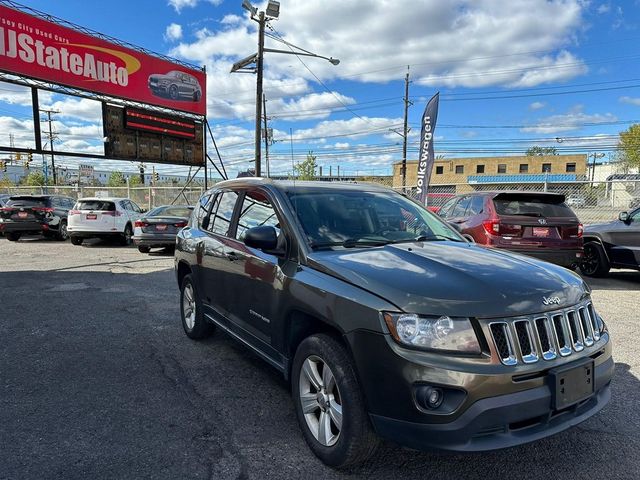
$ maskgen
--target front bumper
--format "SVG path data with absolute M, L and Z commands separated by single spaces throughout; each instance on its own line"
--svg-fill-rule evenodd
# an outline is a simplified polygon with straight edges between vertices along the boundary
M 472 357 L 458 357 L 408 350 L 399 346 L 386 335 L 361 330 L 349 333 L 346 337 L 350 345 L 373 426 L 380 436 L 403 445 L 421 450 L 434 449 L 461 451 L 482 451 L 509 447 L 537 440 L 557 433 L 585 420 L 603 408 L 610 399 L 610 383 L 614 368 L 608 333 L 592 350 L 572 355 L 572 361 L 560 359 L 510 367 L 494 362 L 489 356 Z M 586 400 L 559 411 L 553 409 L 553 395 L 550 371 L 561 366 L 590 359 L 594 362 L 594 394 Z M 432 410 L 422 407 L 417 400 L 416 389 L 423 384 L 443 389 L 445 400 L 441 407 Z M 447 397 L 453 400 L 447 404 Z
M 462 415 L 452 422 L 443 424 L 424 424 L 403 421 L 377 415 L 371 415 L 372 422 L 379 435 L 409 447 L 422 450 L 433 449 L 473 452 L 506 448 L 538 440 L 558 433 L 584 421 L 602 409 L 611 398 L 610 381 L 614 364 L 611 356 L 608 361 L 596 368 L 596 393 L 586 400 L 561 411 L 553 411 L 550 406 L 552 394 L 548 385 L 511 394 L 502 395 L 479 400 L 469 407 Z

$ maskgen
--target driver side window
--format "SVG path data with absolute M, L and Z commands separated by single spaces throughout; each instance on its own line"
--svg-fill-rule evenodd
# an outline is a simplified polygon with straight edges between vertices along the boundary
M 243 241 L 248 230 L 253 227 L 260 226 L 273 226 L 276 230 L 276 234 L 280 233 L 280 225 L 276 213 L 267 196 L 262 191 L 248 191 L 245 195 L 238 219 L 236 238 L 241 241 Z

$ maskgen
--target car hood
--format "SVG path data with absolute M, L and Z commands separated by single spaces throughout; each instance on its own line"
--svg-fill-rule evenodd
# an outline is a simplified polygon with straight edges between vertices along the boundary
M 466 243 L 448 242 L 417 242 L 387 245 L 382 247 L 362 248 L 312 252 L 308 257 L 309 265 L 315 269 L 362 288 L 392 303 L 403 311 L 421 314 L 492 318 L 540 313 L 574 305 L 588 295 L 589 289 L 580 277 L 567 269 L 515 253 L 482 247 Z M 543 304 L 545 298 L 559 297 L 558 303 Z

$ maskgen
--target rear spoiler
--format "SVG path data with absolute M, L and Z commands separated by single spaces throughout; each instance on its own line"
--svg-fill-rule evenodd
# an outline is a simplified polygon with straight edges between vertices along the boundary
M 565 195 L 560 193 L 536 192 L 531 192 L 523 191 L 521 192 L 502 192 L 497 194 L 492 198 L 502 200 L 520 200 L 524 197 L 546 203 L 554 203 L 559 204 L 565 202 Z

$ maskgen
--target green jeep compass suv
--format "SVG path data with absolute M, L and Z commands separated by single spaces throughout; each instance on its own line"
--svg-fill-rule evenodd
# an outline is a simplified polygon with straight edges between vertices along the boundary
M 609 401 L 613 362 L 609 334 L 590 297 L 589 288 L 578 275 L 564 268 L 504 250 L 487 249 L 470 243 L 425 208 L 393 191 L 377 186 L 320 182 L 277 182 L 253 177 L 221 182 L 202 196 L 188 224 L 177 236 L 175 267 L 181 291 L 182 325 L 191 339 L 205 338 L 216 326 L 245 345 L 282 373 L 289 381 L 300 427 L 310 448 L 324 462 L 338 468 L 363 462 L 373 453 L 381 437 L 418 449 L 436 448 L 463 451 L 480 451 L 512 446 L 540 439 L 571 427 L 594 415 Z

